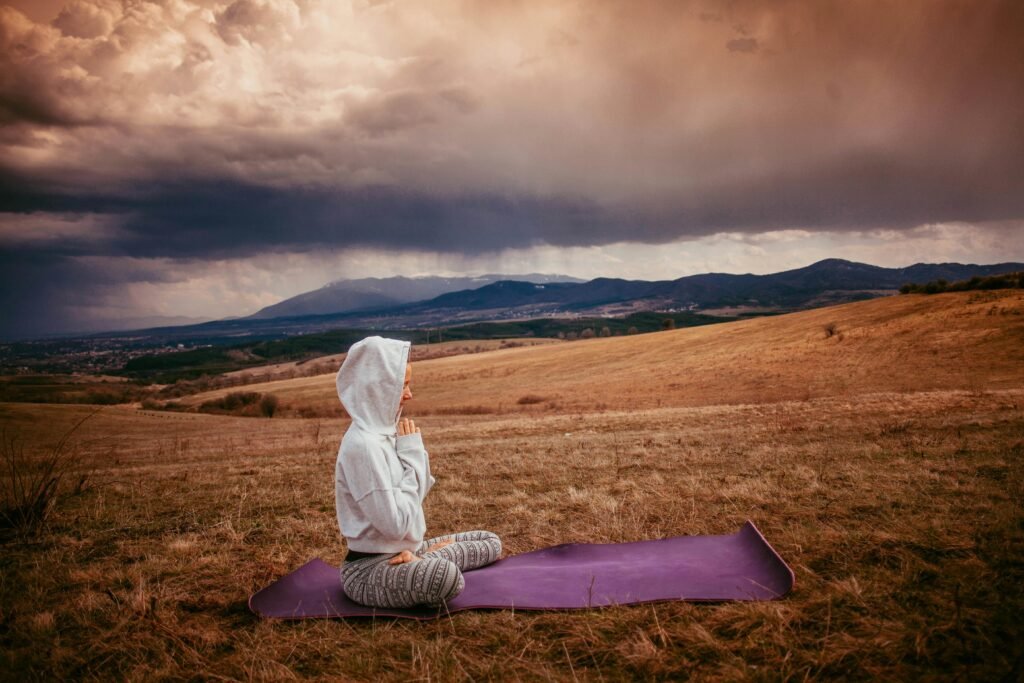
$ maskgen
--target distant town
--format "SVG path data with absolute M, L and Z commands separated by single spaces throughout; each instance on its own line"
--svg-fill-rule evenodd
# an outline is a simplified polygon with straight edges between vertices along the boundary
M 43 373 L 78 374 L 103 374 L 120 370 L 132 359 L 150 355 L 207 348 L 210 344 L 171 343 L 154 345 L 143 338 L 133 337 L 92 337 L 29 341 L 0 344 L 0 373 L 9 375 Z

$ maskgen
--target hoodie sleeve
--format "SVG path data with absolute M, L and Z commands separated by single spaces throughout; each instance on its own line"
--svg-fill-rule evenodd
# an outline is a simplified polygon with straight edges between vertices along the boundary
M 419 501 L 423 500 L 435 482 L 435 480 L 430 471 L 428 454 L 423 445 L 421 433 L 414 433 L 397 437 L 397 454 L 407 475 L 410 470 L 415 473 L 419 495 Z
M 421 483 L 424 471 L 429 478 L 426 462 L 426 452 L 422 452 L 422 468 L 418 470 L 406 464 L 402 456 L 403 474 L 398 486 L 393 486 L 387 466 L 386 454 L 379 445 L 363 442 L 359 453 L 351 453 L 340 459 L 341 473 L 358 507 L 368 522 L 382 534 L 397 540 L 408 536 L 421 538 L 425 532 L 425 522 L 421 504 L 425 491 Z

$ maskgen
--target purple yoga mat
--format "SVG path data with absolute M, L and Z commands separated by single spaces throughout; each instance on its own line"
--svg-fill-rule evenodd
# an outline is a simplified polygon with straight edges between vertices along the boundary
M 429 619 L 460 610 L 486 608 L 505 608 L 527 610 L 573 609 L 670 600 L 701 601 L 745 600 L 752 601 L 778 599 L 790 591 L 794 583 L 793 572 L 762 536 L 749 520 L 736 534 L 716 536 L 686 536 L 619 544 L 564 544 L 509 557 L 481 569 L 465 572 L 465 589 L 445 607 L 402 609 L 370 608 L 350 601 L 343 593 L 339 569 L 316 558 L 253 595 L 249 601 L 250 609 L 263 617 L 293 619 L 325 617 L 384 616 Z

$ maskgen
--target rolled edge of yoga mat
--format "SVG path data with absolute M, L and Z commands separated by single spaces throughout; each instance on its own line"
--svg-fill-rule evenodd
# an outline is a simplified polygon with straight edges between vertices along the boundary
M 791 590 L 796 580 L 793 572 L 751 521 L 747 521 L 737 533 L 720 536 L 683 536 L 618 544 L 563 544 L 511 556 L 481 569 L 465 572 L 466 589 L 446 606 L 393 609 L 367 607 L 350 601 L 343 592 L 339 569 L 316 558 L 249 597 L 249 609 L 266 618 L 293 619 L 333 617 L 394 617 L 430 619 L 466 609 L 506 609 L 539 610 L 578 609 L 662 601 L 761 601 L 781 598 Z
M 740 530 L 739 534 L 755 534 L 763 546 L 771 555 L 777 564 L 777 567 L 784 569 L 787 579 L 785 582 L 785 590 L 780 593 L 775 599 L 779 599 L 792 591 L 796 584 L 796 577 L 794 572 L 781 556 L 767 540 L 761 532 L 752 521 L 748 520 Z

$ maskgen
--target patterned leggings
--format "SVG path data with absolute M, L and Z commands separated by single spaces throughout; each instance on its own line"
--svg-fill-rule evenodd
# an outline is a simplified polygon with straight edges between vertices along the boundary
M 421 559 L 397 565 L 389 565 L 388 561 L 398 553 L 381 554 L 344 563 L 341 570 L 343 590 L 351 600 L 366 606 L 388 608 L 402 608 L 420 605 L 437 605 L 452 599 L 461 592 L 465 584 L 462 572 L 485 566 L 497 560 L 501 552 L 501 540 L 493 532 L 476 530 L 447 535 L 425 540 L 415 552 Z M 455 541 L 447 546 L 429 553 L 425 550 L 434 544 L 449 540 Z

